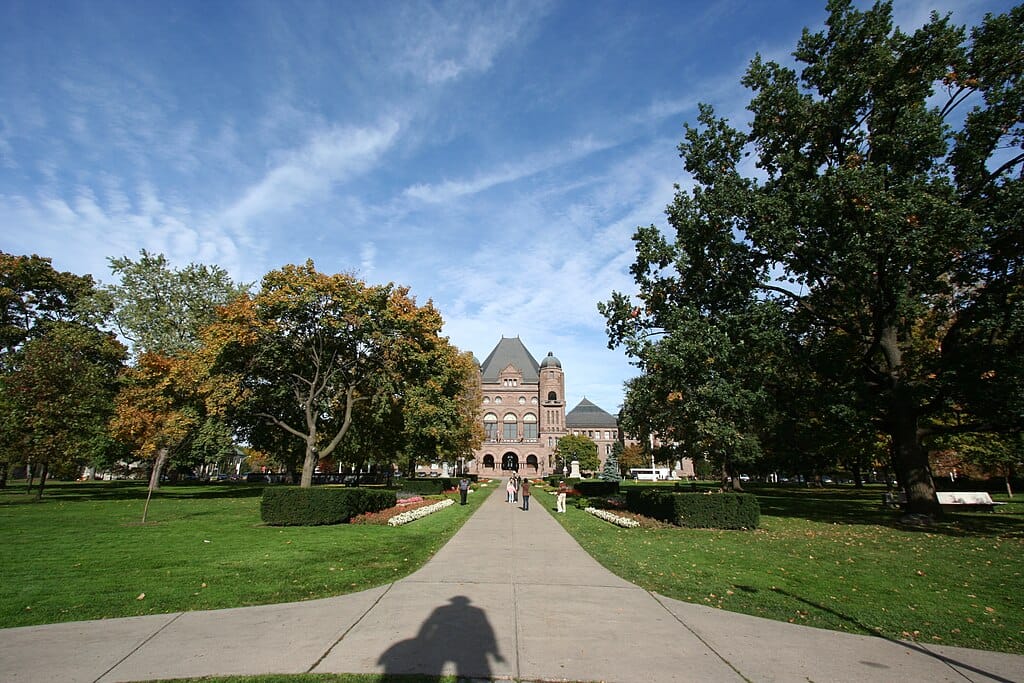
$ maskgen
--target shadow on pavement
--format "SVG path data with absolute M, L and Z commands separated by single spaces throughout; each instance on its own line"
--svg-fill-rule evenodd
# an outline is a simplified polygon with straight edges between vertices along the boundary
M 483 610 L 472 605 L 469 598 L 459 595 L 451 598 L 448 604 L 435 609 L 421 627 L 417 637 L 395 643 L 380 656 L 378 663 L 384 666 L 385 674 L 422 674 L 438 676 L 443 675 L 446 664 L 453 663 L 455 676 L 468 678 L 490 678 L 492 674 L 489 662 L 488 655 L 492 655 L 496 662 L 505 662 L 498 649 L 494 632 Z

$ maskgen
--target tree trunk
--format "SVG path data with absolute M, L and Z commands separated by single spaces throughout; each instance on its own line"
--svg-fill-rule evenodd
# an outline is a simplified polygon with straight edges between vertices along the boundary
M 306 452 L 300 482 L 300 487 L 309 488 L 312 486 L 312 477 L 319 460 L 316 448 L 307 442 Z
M 48 463 L 44 462 L 40 470 L 39 484 L 35 496 L 36 501 L 40 501 L 42 497 L 45 484 L 48 472 Z
M 859 461 L 855 461 L 851 468 L 855 486 L 855 488 L 859 489 L 863 489 L 864 485 L 863 476 Z
M 6 487 L 8 476 L 8 464 L 0 464 L 0 489 L 5 489 Z
M 159 488 L 159 480 L 164 466 L 168 458 L 168 452 L 166 447 L 158 450 L 151 472 L 150 480 L 142 517 L 142 523 L 145 524 L 147 519 L 148 509 L 153 492 Z
M 907 495 L 906 514 L 923 515 L 933 520 L 942 517 L 942 509 L 938 502 L 928 462 L 927 452 L 921 445 L 918 433 L 918 424 L 915 410 L 903 401 L 897 401 L 891 411 L 890 434 L 892 439 L 893 463 L 900 484 L 904 487 Z
M 34 476 L 35 476 L 31 460 L 26 465 L 26 493 L 31 493 L 33 488 Z

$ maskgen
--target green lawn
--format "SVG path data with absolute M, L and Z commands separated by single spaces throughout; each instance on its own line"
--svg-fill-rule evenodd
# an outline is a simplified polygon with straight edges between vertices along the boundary
M 343 525 L 316 527 L 268 527 L 261 524 L 259 506 L 262 485 L 226 484 L 167 486 L 153 497 L 146 526 L 139 525 L 146 488 L 137 483 L 99 482 L 48 485 L 42 503 L 35 503 L 16 485 L 0 491 L 0 572 L 6 588 L 0 594 L 0 627 L 295 601 L 355 592 L 396 580 L 416 570 L 445 543 L 480 504 L 489 488 L 471 495 L 467 507 L 453 506 L 402 527 Z
M 880 508 L 881 490 L 762 488 L 749 489 L 758 495 L 762 511 L 761 528 L 754 532 L 680 529 L 621 529 L 573 507 L 556 517 L 590 554 L 613 572 L 645 588 L 676 599 L 764 617 L 835 630 L 1024 654 L 1024 498 L 1019 496 L 996 513 L 955 513 L 934 527 L 922 530 L 900 527 L 894 513 Z M 542 502 L 552 508 L 551 495 L 537 490 Z

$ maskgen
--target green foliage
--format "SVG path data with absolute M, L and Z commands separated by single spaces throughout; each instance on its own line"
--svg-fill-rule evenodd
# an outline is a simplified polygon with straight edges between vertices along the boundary
M 585 480 L 574 483 L 573 488 L 582 495 L 592 497 L 597 496 L 618 494 L 619 490 L 619 481 L 587 481 Z
M 757 529 L 760 517 L 760 509 L 756 496 L 749 494 L 725 493 L 681 493 L 655 488 L 628 489 L 626 498 L 628 509 L 633 512 L 684 527 L 693 528 L 738 529 Z
M 579 462 L 580 470 L 584 472 L 595 472 L 599 467 L 598 446 L 593 440 L 586 436 L 570 434 L 559 439 L 554 453 L 565 466 L 575 460 Z
M 837 444 L 854 444 L 863 453 L 850 468 L 869 465 L 883 431 L 899 480 L 907 488 L 912 512 L 939 514 L 922 439 L 941 432 L 1016 429 L 1024 418 L 1024 361 L 1016 350 L 1024 340 L 1024 305 L 1019 214 L 1024 202 L 1022 101 L 1024 97 L 1024 64 L 1019 57 L 1019 37 L 1024 29 L 1024 6 L 985 19 L 966 41 L 963 31 L 936 14 L 912 34 L 893 28 L 891 2 L 879 2 L 862 11 L 847 0 L 834 0 L 823 32 L 804 31 L 794 54 L 799 70 L 755 57 L 742 81 L 752 92 L 750 131 L 739 131 L 702 104 L 696 125 L 688 125 L 679 151 L 693 183 L 680 188 L 666 212 L 671 230 L 643 226 L 636 231 L 635 299 L 617 292 L 599 308 L 607 319 L 610 345 L 622 345 L 644 373 L 629 383 L 622 421 L 627 430 L 641 436 L 653 433 L 715 463 L 728 473 L 767 457 L 814 470 L 834 464 Z M 756 179 L 743 173 L 755 165 L 761 173 Z
M 617 482 L 621 480 L 622 476 L 619 465 L 618 458 L 619 454 L 623 451 L 623 446 L 620 442 L 616 442 L 613 446 L 605 461 L 603 469 L 599 476 L 603 480 Z
M 457 479 L 439 477 L 435 478 L 421 478 L 405 478 L 400 481 L 398 485 L 400 490 L 404 492 L 428 495 L 438 494 L 456 487 L 458 483 Z
M 232 422 L 254 447 L 269 452 L 282 444 L 280 438 L 272 438 L 265 422 L 303 446 L 302 486 L 310 486 L 313 471 L 321 459 L 332 458 L 352 462 L 368 456 L 381 462 L 406 449 L 422 448 L 432 453 L 444 451 L 465 452 L 473 443 L 476 401 L 468 385 L 472 358 L 456 352 L 440 334 L 442 318 L 431 303 L 419 307 L 406 288 L 389 284 L 372 287 L 348 274 L 327 275 L 317 271 L 311 260 L 300 266 L 290 265 L 266 275 L 256 296 L 239 298 L 221 310 L 220 320 L 206 330 L 206 340 L 216 357 L 218 371 L 236 383 L 239 390 L 223 402 Z
M 264 523 L 274 526 L 309 526 L 345 523 L 358 514 L 378 511 L 394 506 L 397 500 L 394 492 L 373 489 L 320 487 L 308 488 L 289 486 L 265 488 L 261 503 L 261 516 Z
M 120 279 L 120 284 L 104 286 L 102 298 L 121 334 L 132 343 L 134 354 L 151 353 L 174 355 L 195 348 L 199 342 L 199 331 L 216 319 L 216 309 L 245 292 L 248 287 L 234 283 L 222 267 L 193 263 L 181 269 L 173 269 L 163 254 L 152 254 L 143 249 L 137 261 L 126 257 L 108 259 L 112 273 Z

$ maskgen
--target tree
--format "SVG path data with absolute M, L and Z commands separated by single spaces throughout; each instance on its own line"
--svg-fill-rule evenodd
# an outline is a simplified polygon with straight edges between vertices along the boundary
M 619 467 L 618 460 L 619 454 L 623 451 L 622 443 L 616 442 L 613 446 L 604 464 L 603 470 L 600 475 L 600 479 L 607 481 L 620 481 L 622 477 Z
M 598 454 L 598 446 L 593 440 L 586 436 L 570 434 L 559 439 L 555 451 L 556 456 L 560 458 L 564 466 L 574 461 L 578 461 L 581 472 L 595 472 L 600 466 Z
M 61 322 L 89 325 L 99 318 L 88 305 L 94 286 L 93 278 L 55 270 L 50 259 L 38 256 L 17 256 L 0 252 L 0 486 L 6 485 L 7 474 L 11 465 L 21 462 L 33 451 L 27 447 L 27 440 L 33 436 L 27 429 L 24 420 L 16 416 L 18 407 L 6 385 L 9 374 L 19 369 L 24 357 L 20 352 L 26 342 L 43 335 L 52 323 Z
M 28 339 L 18 351 L 14 369 L 2 377 L 2 393 L 9 401 L 8 406 L 15 427 L 21 430 L 20 446 L 27 458 L 41 466 L 37 498 L 41 498 L 48 473 L 68 478 L 77 476 L 83 464 L 102 457 L 112 444 L 106 424 L 112 412 L 117 375 L 126 356 L 126 348 L 111 335 L 85 325 L 63 322 L 52 322 L 44 325 L 44 331 Z
M 455 397 L 463 388 L 465 359 L 449 363 L 447 343 L 438 336 L 443 321 L 431 303 L 419 307 L 406 288 L 389 285 L 371 286 L 347 274 L 326 275 L 318 272 L 311 260 L 300 266 L 290 265 L 266 275 L 256 296 L 240 298 L 222 310 L 221 319 L 207 330 L 206 339 L 218 355 L 218 371 L 231 376 L 239 388 L 230 410 L 235 425 L 246 435 L 260 434 L 259 422 L 267 422 L 302 443 L 304 450 L 301 485 L 308 488 L 319 461 L 333 456 L 358 418 L 362 425 L 353 434 L 362 445 L 371 443 L 367 425 L 388 425 L 389 430 L 379 437 L 397 447 L 404 445 L 434 449 L 455 443 L 461 449 L 467 442 L 462 436 L 440 433 L 453 425 L 441 417 L 468 414 Z
M 150 491 L 158 487 L 162 469 L 172 456 L 179 467 L 188 468 L 208 458 L 217 459 L 233 446 L 230 431 L 218 414 L 207 410 L 204 391 L 211 391 L 208 358 L 202 354 L 200 329 L 216 320 L 217 308 L 243 293 L 246 288 L 233 282 L 225 271 L 219 267 L 193 263 L 181 269 L 173 269 L 163 255 L 154 255 L 144 250 L 137 261 L 126 257 L 110 259 L 111 271 L 120 278 L 120 283 L 104 287 L 99 298 L 123 337 L 131 342 L 135 363 L 125 374 L 123 395 L 117 400 L 117 419 L 113 426 L 122 439 L 136 448 L 139 455 L 152 460 Z
M 618 465 L 622 474 L 628 473 L 630 469 L 650 467 L 650 458 L 649 454 L 645 453 L 644 448 L 639 444 L 634 443 L 625 446 L 618 455 Z
M 894 470 L 907 492 L 909 512 L 926 516 L 941 515 L 929 471 L 925 441 L 938 433 L 1018 429 L 1024 415 L 1021 356 L 1013 350 L 1024 335 L 1024 286 L 1021 282 L 1022 128 L 1020 104 L 1024 89 L 1018 38 L 1024 28 L 1024 7 L 985 20 L 966 41 L 964 31 L 937 14 L 911 35 L 892 27 L 891 3 L 881 2 L 862 12 L 847 0 L 831 0 L 824 32 L 805 31 L 794 54 L 801 72 L 755 57 L 742 82 L 752 90 L 750 133 L 742 134 L 702 105 L 696 128 L 687 126 L 680 153 L 695 184 L 691 191 L 679 189 L 667 213 L 675 234 L 670 243 L 654 226 L 638 230 L 635 275 L 646 311 L 618 293 L 602 308 L 609 320 L 610 339 L 645 357 L 641 339 L 665 323 L 664 306 L 705 316 L 687 333 L 698 338 L 720 329 L 723 320 L 755 307 L 770 306 L 778 311 L 791 358 L 780 367 L 844 387 L 847 398 L 832 398 L 852 408 L 888 439 Z M 812 363 L 808 346 L 827 341 L 827 363 Z M 753 155 L 760 177 L 742 176 L 746 155 Z M 708 411 L 729 406 L 728 397 L 713 396 Z M 724 346 L 732 352 L 741 342 L 732 335 Z M 955 412 L 963 416 L 954 427 L 946 417 Z M 779 347 L 770 344 L 758 348 L 765 356 Z M 680 328 L 669 319 L 668 333 Z

